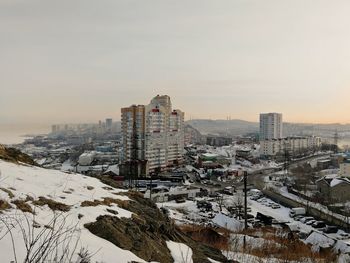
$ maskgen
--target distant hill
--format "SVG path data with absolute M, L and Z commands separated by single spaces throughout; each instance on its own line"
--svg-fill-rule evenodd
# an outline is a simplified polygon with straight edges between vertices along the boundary
M 185 122 L 190 125 L 199 131 L 203 134 L 208 134 L 229 135 L 235 136 L 243 134 L 258 132 L 259 126 L 258 122 L 252 122 L 241 120 L 219 120 L 199 119 L 195 119 L 197 120 L 192 120 Z
M 193 127 L 203 134 L 213 134 L 234 136 L 247 134 L 248 133 L 255 133 L 259 132 L 259 122 L 251 122 L 237 119 L 233 120 L 218 120 L 200 119 L 196 119 L 185 122 Z M 285 136 L 298 135 L 314 135 L 326 137 L 332 137 L 336 130 L 341 137 L 350 137 L 350 124 L 319 124 L 297 123 L 284 123 L 283 132 Z

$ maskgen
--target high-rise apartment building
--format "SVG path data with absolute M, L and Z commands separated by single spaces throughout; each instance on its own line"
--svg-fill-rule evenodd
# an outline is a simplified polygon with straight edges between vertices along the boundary
M 282 114 L 278 113 L 263 113 L 261 114 L 260 115 L 260 140 L 262 140 L 279 139 L 283 137 L 283 131 Z
M 111 132 L 113 124 L 113 119 L 111 118 L 106 118 L 106 130 L 109 132 Z
M 177 164 L 182 162 L 184 145 L 184 113 L 179 110 L 172 110 L 170 97 L 166 95 L 162 96 L 156 95 L 148 105 L 133 105 L 129 107 L 121 109 L 122 121 L 122 139 L 123 149 L 122 154 L 123 168 L 124 174 L 143 175 L 147 175 L 158 170 L 164 170 Z

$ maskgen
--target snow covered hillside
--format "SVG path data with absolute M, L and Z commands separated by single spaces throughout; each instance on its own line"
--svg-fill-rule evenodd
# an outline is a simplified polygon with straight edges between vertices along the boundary
M 220 252 L 205 248 L 196 249 L 198 244 L 184 236 L 175 228 L 171 228 L 171 222 L 156 208 L 151 207 L 148 200 L 140 199 L 136 202 L 131 200 L 129 192 L 107 186 L 96 179 L 78 174 L 70 174 L 22 164 L 20 165 L 0 160 L 0 248 L 1 262 L 29 262 L 25 257 L 38 258 L 52 260 L 59 262 L 78 262 L 84 256 L 94 262 L 151 262 L 147 259 L 157 258 L 156 262 L 177 262 L 181 255 L 176 255 L 176 251 L 183 247 L 190 246 L 194 262 L 212 262 L 207 258 L 222 259 L 221 263 L 226 261 Z M 151 247 L 146 251 L 136 245 L 145 246 L 144 239 Z M 178 249 L 174 248 L 175 241 L 180 244 Z M 201 251 L 205 251 L 209 255 L 204 255 Z
M 121 249 L 109 242 L 94 235 L 84 228 L 84 224 L 95 221 L 96 217 L 102 214 L 112 214 L 106 210 L 116 211 L 118 217 L 131 217 L 131 212 L 118 207 L 119 206 L 113 203 L 110 207 L 104 206 L 90 206 L 82 207 L 82 201 L 101 200 L 106 197 L 122 200 L 129 200 L 128 196 L 120 195 L 124 190 L 115 190 L 105 185 L 93 178 L 75 174 L 68 174 L 56 171 L 4 162 L 0 160 L 0 199 L 5 201 L 10 204 L 13 209 L 9 209 L 2 212 L 1 217 L 5 219 L 18 218 L 26 227 L 24 219 L 34 220 L 38 229 L 34 228 L 39 234 L 39 229 L 48 225 L 53 219 L 58 217 L 59 223 L 63 227 L 69 228 L 76 226 L 75 230 L 77 235 L 72 241 L 72 247 L 79 239 L 77 253 L 83 247 L 93 254 L 93 261 L 110 262 L 115 262 L 117 257 L 119 262 L 128 262 L 132 260 L 143 262 L 144 261 L 128 251 Z M 38 205 L 34 206 L 32 202 L 26 202 L 32 209 L 35 214 L 21 212 L 19 209 L 14 209 L 17 205 L 11 204 L 16 200 L 38 200 L 40 196 L 69 206 L 69 210 L 65 213 L 58 210 L 53 210 L 47 205 L 40 206 Z M 17 258 L 18 262 L 22 262 L 26 254 L 23 237 L 18 225 L 12 231 L 14 238 Z M 10 235 L 6 235 L 0 242 L 0 248 L 1 260 L 4 262 L 9 262 L 14 259 Z M 30 231 L 29 227 L 25 231 Z

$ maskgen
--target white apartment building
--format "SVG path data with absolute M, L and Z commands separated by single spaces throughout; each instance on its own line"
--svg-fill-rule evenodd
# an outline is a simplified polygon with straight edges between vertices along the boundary
M 300 153 L 303 151 L 317 149 L 321 146 L 321 137 L 312 136 L 308 137 L 289 137 L 278 139 L 260 140 L 260 155 L 264 156 L 268 156 L 272 157 L 285 152 L 286 149 L 291 155 Z
M 283 129 L 282 114 L 278 113 L 261 113 L 260 116 L 260 132 L 259 136 L 260 140 L 262 140 L 279 139 L 283 137 Z
M 350 178 L 350 161 L 349 159 L 345 159 L 342 163 L 339 164 L 339 174 L 337 174 L 341 177 L 346 177 Z
M 182 162 L 184 145 L 184 113 L 179 110 L 172 110 L 170 97 L 166 95 L 162 96 L 158 95 L 151 100 L 150 104 L 134 106 L 122 109 L 122 132 L 123 150 L 122 159 L 123 163 L 128 163 L 134 162 L 142 163 L 143 167 L 139 167 L 137 174 L 143 174 L 147 175 L 153 172 L 157 169 L 164 170 L 172 166 Z

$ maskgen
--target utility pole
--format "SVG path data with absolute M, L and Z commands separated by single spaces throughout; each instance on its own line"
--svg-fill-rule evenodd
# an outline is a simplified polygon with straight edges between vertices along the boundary
M 334 145 L 335 153 L 338 153 L 338 145 L 339 135 L 337 130 L 335 130 L 334 139 L 334 143 L 335 147 Z
M 150 177 L 151 177 L 150 182 L 150 200 L 152 200 L 152 174 L 151 172 Z
M 244 171 L 244 217 L 245 223 L 244 221 L 245 227 L 245 231 L 248 227 L 247 218 L 247 180 L 248 172 L 246 171 Z
M 290 163 L 290 143 L 288 142 L 284 142 L 284 165 L 283 163 L 284 169 L 284 176 L 283 180 L 285 184 L 287 181 L 288 175 L 288 171 Z
M 248 229 L 247 216 L 247 180 L 248 172 L 246 171 L 245 170 L 243 175 L 244 177 L 244 227 L 246 231 Z M 246 246 L 246 235 L 244 235 L 243 242 L 243 249 L 245 252 Z

